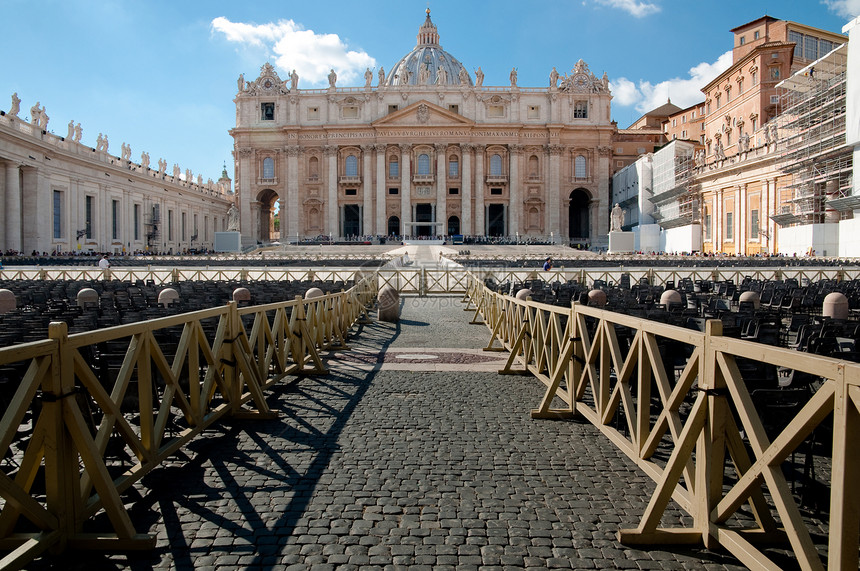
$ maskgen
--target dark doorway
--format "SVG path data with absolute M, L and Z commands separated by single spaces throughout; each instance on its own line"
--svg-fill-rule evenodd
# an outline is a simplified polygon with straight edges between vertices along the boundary
M 505 206 L 502 204 L 491 204 L 488 206 L 487 229 L 487 236 L 503 236 L 506 234 L 505 227 Z
M 571 240 L 587 240 L 589 237 L 590 224 L 589 215 L 589 207 L 591 200 L 590 196 L 586 190 L 581 188 L 573 190 L 570 195 L 569 212 L 569 236 Z
M 387 232 L 388 236 L 400 236 L 400 222 L 399 217 L 395 216 L 388 217 Z
M 448 217 L 448 228 L 447 235 L 456 235 L 460 234 L 460 222 L 459 217 L 455 216 Z
M 420 236 L 430 236 L 435 234 L 435 227 L 431 224 L 427 224 L 433 222 L 432 204 L 416 204 L 416 217 L 415 222 L 424 223 L 420 225 L 416 225 L 413 234 Z
M 344 205 L 343 218 L 343 233 L 344 237 L 361 235 L 361 224 L 360 209 L 359 205 L 352 204 Z

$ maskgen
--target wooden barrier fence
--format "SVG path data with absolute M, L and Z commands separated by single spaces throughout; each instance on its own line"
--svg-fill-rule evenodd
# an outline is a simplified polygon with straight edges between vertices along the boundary
M 365 278 L 348 291 L 313 298 L 241 308 L 234 302 L 212 309 L 68 336 L 66 323 L 52 323 L 47 340 L 0 349 L 0 367 L 17 366 L 22 375 L 0 421 L 0 449 L 8 452 L 0 476 L 0 548 L 11 552 L 0 561 L 0 568 L 19 568 L 46 550 L 61 551 L 67 547 L 125 549 L 154 547 L 154 538 L 135 531 L 121 495 L 160 463 L 225 415 L 242 418 L 271 418 L 274 414 L 265 402 L 264 390 L 288 376 L 326 373 L 318 351 L 345 348 L 347 329 L 364 316 L 377 291 L 375 279 Z M 107 533 L 85 532 L 85 527 L 100 511 L 106 514 L 112 529 Z
M 531 414 L 536 418 L 579 416 L 593 424 L 657 484 L 638 526 L 617 532 L 624 544 L 702 544 L 709 548 L 722 546 L 751 569 L 781 569 L 780 557 L 791 557 L 801 569 L 857 569 L 860 528 L 860 457 L 849 443 L 860 431 L 860 365 L 852 363 L 721 336 L 721 321 L 709 321 L 703 333 L 577 304 L 566 308 L 519 300 L 490 291 L 477 276 L 472 276 L 464 300 L 476 323 L 485 323 L 492 334 L 486 350 L 506 350 L 511 353 L 501 374 L 532 374 L 546 386 L 545 395 Z M 804 401 L 777 428 L 757 410 L 740 368 L 752 363 L 784 367 L 820 378 Z M 824 524 L 828 544 L 816 543 L 783 471 L 783 461 L 808 446 L 818 432 L 832 438 L 819 437 L 815 454 L 826 466 L 816 466 L 816 477 L 829 487 L 829 518 Z M 672 500 L 693 519 L 691 525 L 679 528 L 661 527 L 661 518 Z M 784 544 L 787 552 L 774 551 L 774 545 Z M 776 399 L 779 388 L 768 394 Z

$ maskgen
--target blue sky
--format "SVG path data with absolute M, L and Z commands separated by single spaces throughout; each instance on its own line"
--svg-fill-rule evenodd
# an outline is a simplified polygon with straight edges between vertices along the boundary
M 13 91 L 21 98 L 21 118 L 39 100 L 50 117 L 49 130 L 64 137 L 69 120 L 82 123 L 84 143 L 94 147 L 99 132 L 109 135 L 111 153 L 119 156 L 121 142 L 130 143 L 134 161 L 146 150 L 154 167 L 159 158 L 216 180 L 225 161 L 232 178 L 232 139 L 227 132 L 235 123 L 234 98 L 238 74 L 254 80 L 265 61 L 274 63 L 283 79 L 293 67 L 299 68 L 299 88 L 323 86 L 328 68 L 338 70 L 338 86 L 363 84 L 364 67 L 388 69 L 412 48 L 428 4 L 426 0 L 230 2 L 215 0 L 165 0 L 132 2 L 117 0 L 0 0 L 4 23 L 0 46 L 4 61 L 0 81 L 0 109 L 8 110 Z M 837 32 L 860 11 L 860 0 L 724 0 L 715 4 L 696 0 L 492 0 L 435 0 L 429 3 L 444 48 L 473 70 L 481 65 L 487 85 L 507 85 L 510 68 L 517 67 L 519 86 L 546 86 L 553 65 L 563 75 L 582 57 L 597 76 L 608 73 L 613 93 L 613 117 L 623 129 L 647 110 L 665 102 L 667 93 L 677 105 L 688 106 L 701 99 L 699 89 L 730 64 L 731 29 L 766 14 Z

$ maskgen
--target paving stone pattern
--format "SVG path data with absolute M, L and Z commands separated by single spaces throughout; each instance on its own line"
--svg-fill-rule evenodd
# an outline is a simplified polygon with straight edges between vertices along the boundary
M 412 370 L 390 370 L 343 361 L 331 362 L 331 375 L 307 378 L 272 390 L 269 401 L 281 418 L 267 421 L 242 420 L 222 425 L 190 444 L 174 461 L 146 477 L 131 496 L 133 520 L 138 530 L 157 534 L 157 550 L 136 555 L 100 555 L 73 553 L 35 565 L 67 568 L 294 569 L 510 569 L 530 567 L 576 569 L 744 569 L 734 559 L 723 554 L 692 548 L 632 549 L 617 543 L 614 532 L 620 527 L 635 527 L 655 485 L 589 424 L 576 421 L 531 420 L 528 411 L 540 401 L 544 386 L 534 379 L 463 370 L 459 372 L 428 372 L 417 362 Z M 486 326 L 468 325 L 469 318 L 455 298 L 432 302 L 404 298 L 400 323 L 367 325 L 349 341 L 356 349 L 369 352 L 413 348 L 479 348 L 490 338 Z M 690 522 L 676 511 L 663 519 L 664 526 Z

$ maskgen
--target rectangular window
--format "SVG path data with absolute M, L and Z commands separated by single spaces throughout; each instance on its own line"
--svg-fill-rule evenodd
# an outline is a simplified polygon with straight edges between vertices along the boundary
M 677 127 L 677 120 L 678 119 L 674 118 L 672 120 L 672 127 Z
M 804 36 L 804 58 L 810 60 L 814 60 L 818 58 L 818 38 L 811 36 Z
M 389 175 L 388 173 L 389 178 L 397 178 L 399 175 L 399 162 L 395 160 L 391 160 L 393 161 L 389 161 Z
M 459 105 L 457 104 L 449 104 L 448 108 L 450 112 L 454 113 L 459 114 Z
M 725 240 L 733 240 L 733 212 L 725 212 Z
M 759 238 L 760 227 L 759 224 L 759 209 L 750 209 L 750 239 L 755 240 Z
M 770 103 L 773 104 L 778 104 L 779 102 L 779 96 L 777 95 L 771 95 L 770 99 Z
M 455 158 L 449 159 L 448 164 L 448 178 L 457 178 L 459 175 L 459 161 Z
M 134 240 L 140 240 L 140 204 L 133 204 L 133 220 L 134 236 Z
M 398 105 L 396 104 L 389 104 L 388 107 L 388 113 L 390 114 L 396 112 L 398 109 Z
M 745 43 L 745 36 L 740 36 L 739 41 L 739 45 L 743 46 Z
M 119 239 L 119 200 L 111 200 L 111 225 L 112 229 L 111 236 L 114 241 Z
M 94 208 L 94 196 L 86 196 L 85 201 L 85 235 L 87 239 L 93 239 Z
M 687 139 L 687 132 L 686 130 L 682 130 L 682 134 L 681 135 L 682 139 Z
M 208 216 L 204 216 L 204 241 L 208 241 L 209 239 L 208 232 L 209 224 L 209 220 Z
M 275 106 L 274 102 L 262 102 L 261 105 L 261 120 L 266 121 L 273 121 L 275 117 Z
M 450 195 L 459 195 L 459 188 L 449 188 L 448 193 Z
M 529 106 L 528 107 L 528 118 L 531 119 L 539 119 L 540 117 L 540 107 L 531 105 Z
M 686 114 L 682 116 L 682 124 L 686 124 L 687 120 L 687 118 Z
M 721 97 L 718 93 L 715 97 L 716 107 L 716 108 L 718 111 L 721 107 Z
M 754 34 L 754 40 L 758 40 L 760 37 L 760 33 L 759 31 L 755 31 Z
M 588 101 L 576 101 L 574 104 L 574 118 L 588 118 Z
M 491 188 L 490 190 L 490 194 L 493 195 L 501 195 L 503 194 L 503 190 L 500 188 Z
M 181 227 L 180 231 L 181 235 L 181 241 L 185 241 L 186 239 L 187 234 L 186 213 L 184 212 L 182 213 L 181 214 Z
M 352 118 L 358 118 L 358 106 L 344 106 L 342 112 L 343 118 L 349 119 Z
M 319 107 L 309 107 L 307 110 L 307 114 L 308 120 L 319 120 L 320 116 Z
M 53 239 L 59 239 L 63 237 L 63 191 L 53 190 Z
M 346 189 L 345 190 L 345 195 L 348 196 L 357 196 L 357 189 L 353 188 L 348 188 Z
M 399 189 L 397 188 L 389 188 L 388 190 L 388 194 L 391 195 L 398 195 L 399 193 Z
M 757 118 L 752 118 L 751 121 L 751 128 L 752 132 L 755 132 L 757 128 Z
M 168 241 L 173 241 L 174 239 L 173 216 L 174 215 L 173 210 L 168 210 Z

